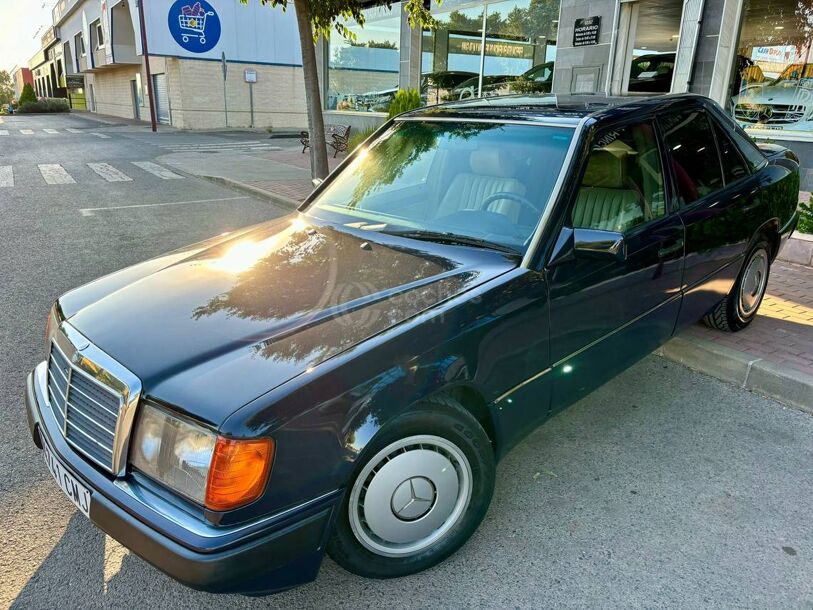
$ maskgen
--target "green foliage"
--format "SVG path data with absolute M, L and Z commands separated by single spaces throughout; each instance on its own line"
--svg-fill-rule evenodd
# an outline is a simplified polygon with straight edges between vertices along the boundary
M 397 91 L 389 107 L 388 114 L 388 118 L 392 118 L 401 113 L 420 108 L 422 104 L 420 93 L 417 89 L 403 89 Z
M 813 205 L 809 203 L 800 203 L 800 221 L 798 227 L 799 232 L 813 235 Z
M 352 152 L 360 145 L 371 135 L 377 130 L 377 127 L 370 127 L 360 131 L 354 131 L 351 136 L 348 143 L 348 152 Z
M 14 91 L 13 81 L 8 71 L 2 70 L 0 73 L 0 105 L 7 105 L 13 101 Z
M 27 103 L 37 103 L 37 97 L 31 84 L 27 83 L 24 86 L 20 96 L 19 102 L 20 106 Z
M 34 102 L 29 102 L 21 103 L 18 110 L 19 114 L 59 113 L 63 113 L 70 112 L 70 108 L 67 100 L 59 98 L 44 98 Z
M 332 30 L 336 31 L 348 40 L 355 41 L 357 36 L 345 25 L 348 21 L 354 21 L 360 26 L 364 27 L 365 21 L 360 0 L 297 0 L 296 5 L 301 7 L 305 4 L 312 23 L 314 39 L 323 36 L 327 38 Z M 422 0 L 402 0 L 403 10 L 407 13 L 409 21 L 411 27 L 434 28 L 438 24 Z M 259 0 L 260 4 L 280 8 L 285 11 L 293 0 Z M 393 0 L 386 0 L 380 4 L 391 9 Z M 249 0 L 238 0 L 243 4 L 248 4 Z

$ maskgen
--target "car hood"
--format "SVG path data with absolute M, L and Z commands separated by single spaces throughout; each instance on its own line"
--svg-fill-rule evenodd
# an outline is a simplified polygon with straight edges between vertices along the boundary
M 748 88 L 738 95 L 731 98 L 734 104 L 742 103 L 751 104 L 767 104 L 798 105 L 805 106 L 803 99 L 800 97 L 798 85 L 789 81 L 788 83 L 769 86 L 757 85 Z
M 65 295 L 59 303 L 70 324 L 141 379 L 145 394 L 174 406 L 215 426 L 243 405 L 331 357 L 435 305 L 517 266 L 516 258 L 495 251 L 422 242 L 371 232 L 309 223 L 297 215 L 257 226 L 237 236 L 225 236 L 115 273 Z

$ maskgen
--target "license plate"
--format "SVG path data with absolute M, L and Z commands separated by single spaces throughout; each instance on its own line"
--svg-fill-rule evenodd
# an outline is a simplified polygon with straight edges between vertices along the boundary
M 51 474 L 61 489 L 83 514 L 88 518 L 91 498 L 91 492 L 74 477 L 60 461 L 48 444 L 43 435 L 41 435 L 45 462 Z

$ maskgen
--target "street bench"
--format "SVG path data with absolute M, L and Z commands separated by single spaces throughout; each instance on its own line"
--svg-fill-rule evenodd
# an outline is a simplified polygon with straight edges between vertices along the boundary
M 341 152 L 346 152 L 348 149 L 349 140 L 351 129 L 351 125 L 334 125 L 330 124 L 325 126 L 325 133 L 327 145 L 334 149 L 334 158 Z M 300 135 L 300 140 L 303 146 L 303 154 L 310 146 L 310 139 L 308 131 L 302 131 Z

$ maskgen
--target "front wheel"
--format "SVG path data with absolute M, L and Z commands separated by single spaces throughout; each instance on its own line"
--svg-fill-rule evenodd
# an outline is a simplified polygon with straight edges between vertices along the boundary
M 479 526 L 489 506 L 494 487 L 494 457 L 490 441 L 481 426 L 459 403 L 447 398 L 440 398 L 421 405 L 415 410 L 400 416 L 383 428 L 366 449 L 355 470 L 337 516 L 336 529 L 328 547 L 329 555 L 345 569 L 364 577 L 387 578 L 403 576 L 424 570 L 440 562 L 460 548 Z
M 747 327 L 755 318 L 766 291 L 770 273 L 771 255 L 771 246 L 766 240 L 759 240 L 749 251 L 743 267 L 731 292 L 706 315 L 703 320 L 706 325 L 721 330 L 732 332 L 736 332 Z

